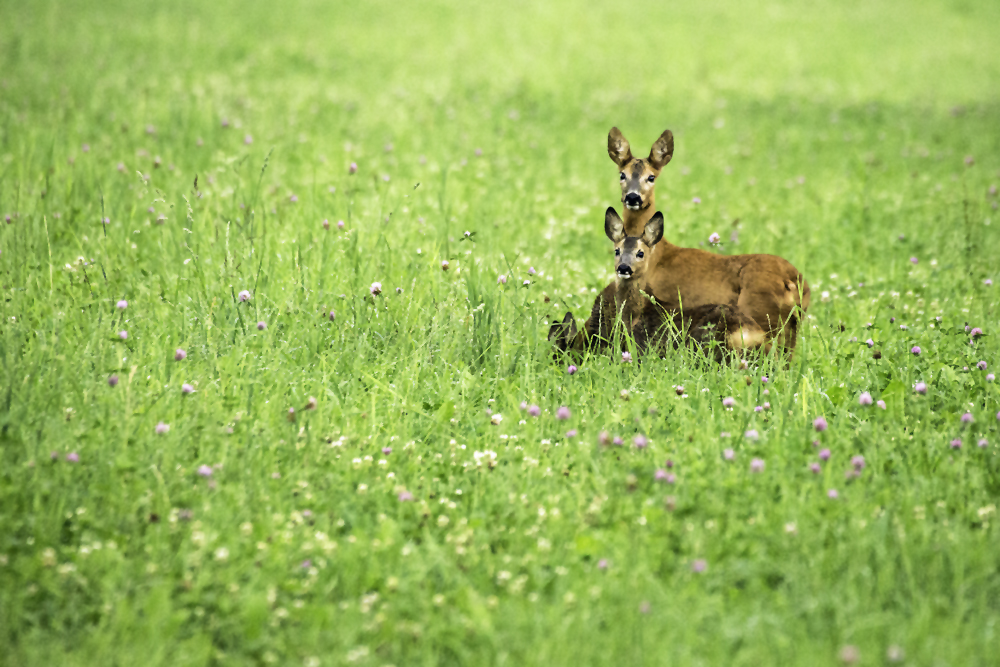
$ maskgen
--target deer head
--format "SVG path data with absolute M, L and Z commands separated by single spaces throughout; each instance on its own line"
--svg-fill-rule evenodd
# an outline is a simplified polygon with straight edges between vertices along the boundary
M 629 143 L 617 127 L 612 127 L 608 137 L 608 154 L 619 168 L 622 194 L 622 202 L 629 211 L 638 211 L 647 209 L 653 205 L 653 193 L 656 179 L 665 165 L 671 160 L 674 148 L 673 136 L 671 130 L 665 130 L 653 145 L 648 158 L 638 159 L 632 156 Z
M 664 220 L 661 212 L 656 212 L 646 224 L 641 236 L 625 236 L 624 223 L 612 206 L 606 210 L 605 233 L 615 246 L 615 270 L 618 280 L 643 279 L 649 258 L 652 254 L 653 247 L 662 239 Z

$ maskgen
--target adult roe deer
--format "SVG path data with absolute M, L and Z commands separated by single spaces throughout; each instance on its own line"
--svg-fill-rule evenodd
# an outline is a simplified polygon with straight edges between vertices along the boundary
M 549 337 L 561 350 L 582 350 L 591 345 L 609 345 L 614 338 L 616 322 L 621 322 L 625 331 L 633 336 L 640 355 L 653 354 L 664 356 L 667 350 L 685 343 L 692 343 L 721 362 L 727 351 L 740 351 L 765 345 L 765 333 L 758 324 L 735 307 L 725 304 L 706 304 L 692 308 L 670 309 L 650 300 L 642 291 L 648 291 L 648 273 L 653 252 L 663 235 L 663 216 L 658 212 L 645 224 L 641 235 L 626 235 L 623 221 L 613 208 L 608 208 L 605 218 L 605 233 L 614 244 L 616 280 L 598 296 L 583 331 L 578 331 L 572 313 L 567 313 L 563 321 L 551 325 Z

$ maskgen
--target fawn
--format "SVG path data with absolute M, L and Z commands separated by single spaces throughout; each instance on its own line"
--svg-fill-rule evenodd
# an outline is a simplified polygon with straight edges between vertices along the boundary
M 753 319 L 728 304 L 704 304 L 698 307 L 669 310 L 642 293 L 647 287 L 648 271 L 653 251 L 663 236 L 663 215 L 657 211 L 645 225 L 641 235 L 626 236 L 624 223 L 613 208 L 608 208 L 605 218 L 605 233 L 614 244 L 616 280 L 598 296 L 583 332 L 578 332 L 571 312 L 567 313 L 563 321 L 552 325 L 549 337 L 562 350 L 581 350 L 591 344 L 606 345 L 613 341 L 615 322 L 621 322 L 626 332 L 632 334 L 640 355 L 652 353 L 663 357 L 668 348 L 687 342 L 692 343 L 721 361 L 727 351 L 736 351 L 766 345 L 764 332 Z
M 810 289 L 803 277 L 788 260 L 773 255 L 759 254 L 724 256 L 698 249 L 678 247 L 665 240 L 655 245 L 646 258 L 646 291 L 667 307 L 690 309 L 710 304 L 723 304 L 756 321 L 771 340 L 791 352 L 796 342 L 799 314 L 809 307 Z M 608 154 L 619 167 L 624 211 L 624 232 L 628 237 L 642 236 L 654 212 L 654 190 L 656 178 L 672 157 L 674 148 L 673 134 L 667 129 L 654 144 L 647 159 L 637 159 L 632 156 L 629 143 L 616 126 L 608 135 Z

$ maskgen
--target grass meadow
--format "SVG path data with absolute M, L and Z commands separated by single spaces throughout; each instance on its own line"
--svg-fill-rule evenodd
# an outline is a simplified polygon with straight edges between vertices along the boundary
M 277 3 L 0 0 L 0 654 L 5 665 L 839 665 L 996 665 L 1000 659 L 1000 395 L 997 388 L 1000 225 L 1000 4 L 964 1 L 605 3 L 447 2 Z M 549 320 L 570 310 L 583 319 L 614 268 L 602 212 L 619 201 L 618 171 L 606 154 L 606 135 L 615 124 L 642 156 L 663 129 L 674 130 L 677 149 L 656 187 L 669 241 L 722 253 L 767 252 L 784 256 L 806 275 L 814 296 L 794 355 L 720 367 L 684 351 L 634 364 L 609 353 L 555 361 L 546 338 Z M 624 444 L 601 445 L 602 431 Z

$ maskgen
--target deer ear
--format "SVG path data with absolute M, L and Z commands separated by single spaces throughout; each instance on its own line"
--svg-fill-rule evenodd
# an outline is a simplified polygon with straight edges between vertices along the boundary
M 628 142 L 616 126 L 610 130 L 608 137 L 608 152 L 611 159 L 621 168 L 633 159 Z
M 617 244 L 625 237 L 623 221 L 613 207 L 609 207 L 606 212 L 605 221 L 605 233 L 612 242 Z
M 665 130 L 653 145 L 649 157 L 649 162 L 655 169 L 660 170 L 671 160 L 674 149 L 673 133 L 669 130 Z
M 647 246 L 652 247 L 662 239 L 664 226 L 664 219 L 662 213 L 656 212 L 648 222 L 646 223 L 642 239 Z

